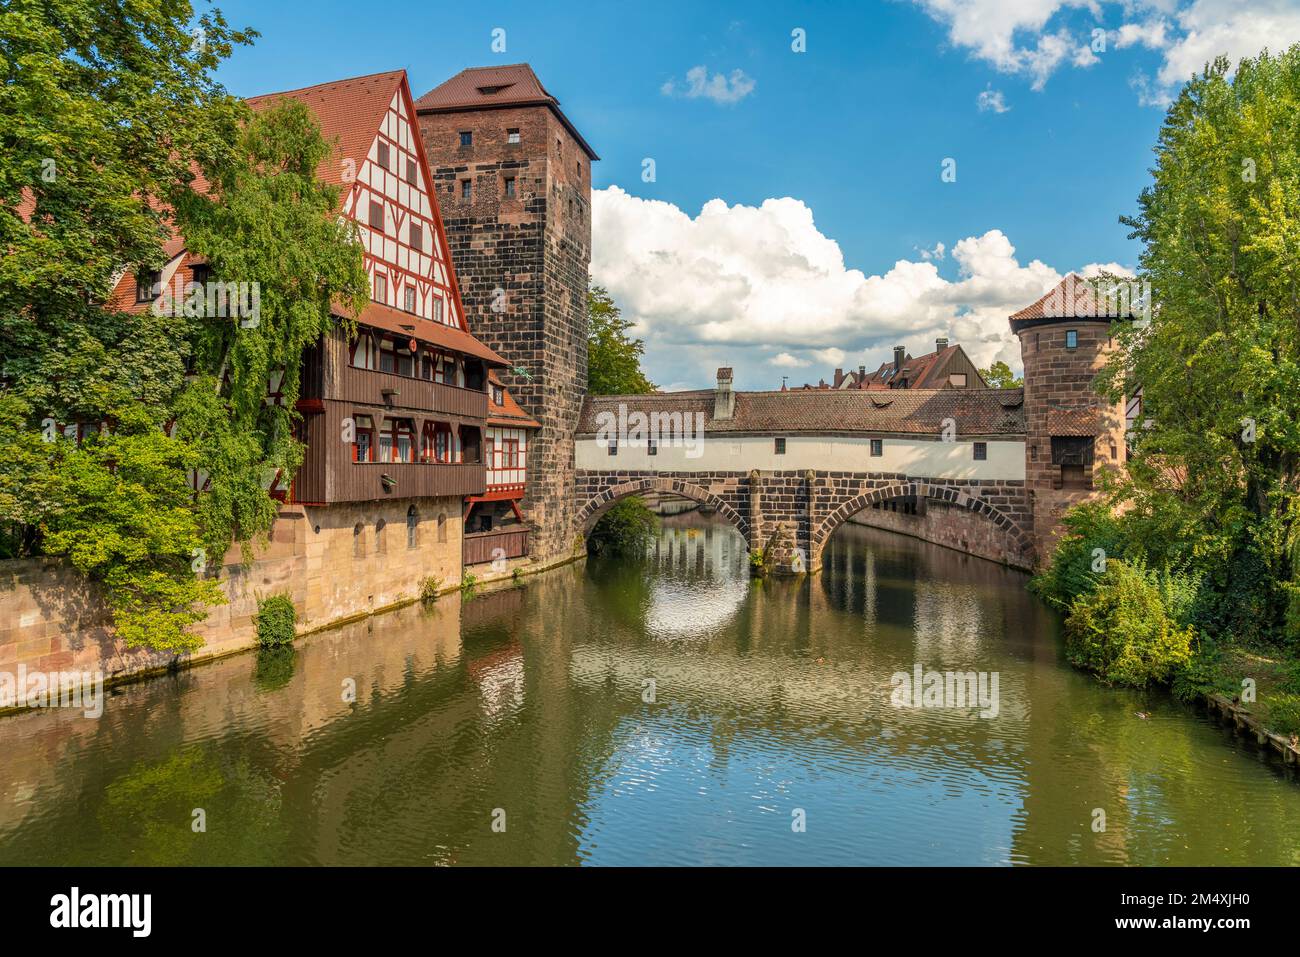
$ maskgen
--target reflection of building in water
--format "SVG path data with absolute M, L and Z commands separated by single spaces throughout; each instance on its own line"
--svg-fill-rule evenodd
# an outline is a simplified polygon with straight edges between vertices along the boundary
M 750 589 L 744 538 L 728 524 L 692 514 L 662 519 L 660 533 L 650 551 L 650 563 L 659 574 L 652 579 L 645 609 L 645 627 L 648 637 L 670 639 L 707 637 L 725 626 L 741 607 Z

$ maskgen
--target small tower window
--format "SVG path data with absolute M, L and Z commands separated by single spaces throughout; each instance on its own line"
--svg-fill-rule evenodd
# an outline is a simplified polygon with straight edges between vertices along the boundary
M 983 461 L 987 460 L 987 442 L 973 442 L 973 459 L 977 461 Z
M 473 136 L 472 131 L 461 131 L 459 134 L 459 145 L 462 147 L 467 147 L 472 146 L 473 140 Z
M 1065 348 L 1071 350 L 1077 348 L 1078 342 L 1078 337 L 1077 330 L 1067 330 L 1065 334 Z
M 784 455 L 786 452 L 786 437 L 776 437 L 774 440 L 774 454 L 779 455 Z
M 516 181 L 514 177 L 506 177 L 504 180 L 504 193 L 506 198 L 516 198 Z
M 472 191 L 471 180 L 465 179 L 461 181 L 461 199 L 468 202 L 472 196 Z
M 880 457 L 883 453 L 883 439 L 870 439 L 870 455 L 873 457 Z

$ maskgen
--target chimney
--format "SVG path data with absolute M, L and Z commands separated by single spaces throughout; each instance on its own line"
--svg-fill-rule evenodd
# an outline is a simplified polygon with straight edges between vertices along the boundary
M 936 351 L 944 351 L 949 345 L 949 339 L 946 337 L 941 337 L 936 339 Z
M 904 346 L 897 344 L 894 348 L 894 368 L 896 373 L 902 370 L 905 359 L 905 355 L 906 351 Z
M 835 369 L 833 383 L 834 388 L 839 389 L 843 381 L 844 377 L 843 370 L 840 368 Z
M 729 420 L 733 417 L 735 400 L 732 390 L 733 370 L 729 367 L 722 367 L 717 370 L 717 383 L 715 391 L 714 420 Z

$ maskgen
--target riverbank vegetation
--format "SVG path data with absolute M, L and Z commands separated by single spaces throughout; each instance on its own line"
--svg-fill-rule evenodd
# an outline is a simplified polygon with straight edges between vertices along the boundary
M 600 519 L 587 537 L 587 549 L 591 555 L 640 556 L 658 533 L 660 524 L 658 517 L 639 496 L 630 496 L 615 503 Z
M 1143 242 L 1140 278 L 1150 281 L 1154 306 L 1150 322 L 1120 322 L 1113 329 L 1117 348 L 1099 379 L 1099 389 L 1113 402 L 1141 394 L 1142 416 L 1130 433 L 1126 470 L 1105 476 L 1103 501 L 1074 508 L 1065 518 L 1066 534 L 1034 587 L 1066 614 L 1067 652 L 1078 663 L 1121 685 L 1168 683 L 1183 698 L 1217 690 L 1252 706 L 1277 731 L 1300 729 L 1300 45 L 1279 55 L 1243 60 L 1234 72 L 1222 58 L 1186 86 L 1168 111 L 1155 151 L 1154 182 L 1140 196 L 1138 215 L 1122 219 Z
M 54 0 L 4 7 L 0 22 L 0 244 L 7 250 L 0 268 L 0 558 L 62 555 L 103 590 L 118 634 L 129 644 L 182 653 L 201 643 L 189 628 L 223 598 L 213 575 L 234 540 L 246 546 L 267 536 L 277 508 L 266 491 L 274 475 L 292 475 L 304 452 L 293 434 L 301 353 L 335 323 L 334 308 L 359 310 L 368 292 L 361 251 L 337 216 L 338 191 L 315 178 L 330 149 L 306 106 L 291 104 L 254 114 L 213 79 L 218 65 L 257 34 L 231 28 L 216 8 L 196 19 L 189 3 L 167 0 L 144 7 Z M 215 280 L 256 288 L 256 313 L 211 315 L 189 299 L 170 310 L 117 308 L 111 294 L 124 277 L 139 273 L 147 287 L 176 253 L 179 238 Z M 265 402 L 268 376 L 283 371 L 279 404 Z

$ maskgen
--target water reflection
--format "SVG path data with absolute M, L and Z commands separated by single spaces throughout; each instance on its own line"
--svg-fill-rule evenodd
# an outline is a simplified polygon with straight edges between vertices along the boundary
M 830 542 L 821 576 L 803 581 L 750 582 L 743 543 L 728 526 L 691 515 L 670 519 L 644 562 L 592 560 L 463 603 L 457 595 L 310 638 L 286 656 L 242 656 L 119 690 L 98 722 L 74 713 L 34 713 L 0 720 L 0 863 L 562 864 L 567 863 L 1146 863 L 1166 864 L 1300 863 L 1300 788 L 1208 724 L 1160 696 L 1111 691 L 1061 665 L 1055 619 L 1025 591 L 1023 575 L 876 530 L 846 527 Z M 889 676 L 919 663 L 930 669 L 999 672 L 998 718 L 982 719 L 971 709 L 895 709 Z M 193 809 L 205 809 L 207 833 L 191 830 Z M 807 833 L 790 829 L 795 808 L 807 813 Z M 1106 810 L 1108 830 L 1092 832 L 1092 812 Z M 507 816 L 504 834 L 490 828 L 498 808 Z

